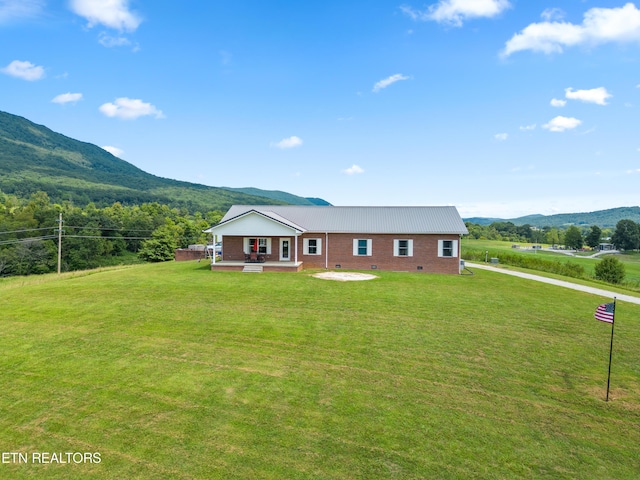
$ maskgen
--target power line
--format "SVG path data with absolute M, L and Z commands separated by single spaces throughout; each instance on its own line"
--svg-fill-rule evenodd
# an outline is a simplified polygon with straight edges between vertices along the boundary
M 47 235 L 49 236 L 33 237 L 21 239 L 8 240 L 0 241 L 0 245 L 4 245 L 20 243 L 26 243 L 38 241 L 51 239 L 55 239 L 57 235 Z
M 115 237 L 95 236 L 73 235 L 68 235 L 64 234 L 62 238 L 91 238 L 95 239 L 118 240 L 125 240 L 146 239 L 150 239 L 154 237 Z
M 138 229 L 116 228 L 97 227 L 89 226 L 73 226 L 65 225 L 65 228 L 88 229 L 88 230 L 95 229 L 93 230 L 111 231 L 134 232 L 153 232 L 155 229 Z
M 34 231 L 47 230 L 52 230 L 56 228 L 58 228 L 54 226 L 52 227 L 44 227 L 40 228 L 28 229 L 9 231 L 6 231 L 0 232 L 0 235 L 6 234 L 19 233 Z

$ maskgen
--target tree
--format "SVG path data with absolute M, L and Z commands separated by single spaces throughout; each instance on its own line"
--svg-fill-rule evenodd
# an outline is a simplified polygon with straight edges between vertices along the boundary
M 553 244 L 551 245 L 556 245 L 560 244 L 560 237 L 557 229 L 555 228 L 551 228 L 546 232 L 545 237 L 546 243 Z
M 612 237 L 612 242 L 616 247 L 618 249 L 627 250 L 631 250 L 639 248 L 640 240 L 640 226 L 631 220 L 627 219 L 622 219 L 616 225 L 616 229 Z
M 595 266 L 595 275 L 596 279 L 602 280 L 610 283 L 617 284 L 621 283 L 623 281 L 625 274 L 625 268 L 623 263 L 613 256 L 607 256 Z
M 583 240 L 582 235 L 580 231 L 577 227 L 572 225 L 567 230 L 565 234 L 564 243 L 566 247 L 573 249 L 578 249 L 582 248 L 583 244 Z
M 183 235 L 183 229 L 170 219 L 167 219 L 165 224 L 157 228 L 152 234 L 153 239 L 145 240 L 142 244 L 141 250 L 138 253 L 139 257 L 147 261 L 154 262 L 158 262 L 172 260 L 175 255 L 175 251 L 180 245 L 181 236 Z
M 598 226 L 594 225 L 591 228 L 591 230 L 585 239 L 585 242 L 589 247 L 594 248 L 598 247 L 599 245 L 602 234 L 602 230 Z

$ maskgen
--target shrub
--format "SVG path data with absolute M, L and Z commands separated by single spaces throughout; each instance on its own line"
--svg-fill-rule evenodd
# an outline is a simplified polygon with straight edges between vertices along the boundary
M 623 281 L 625 274 L 625 268 L 623 263 L 613 256 L 607 256 L 595 266 L 595 278 L 609 283 L 618 284 Z

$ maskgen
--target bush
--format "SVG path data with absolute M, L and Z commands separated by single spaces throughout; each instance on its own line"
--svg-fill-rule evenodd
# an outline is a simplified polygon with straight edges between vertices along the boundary
M 607 256 L 595 266 L 595 278 L 609 283 L 618 284 L 624 280 L 625 272 L 624 264 L 616 258 L 612 256 Z

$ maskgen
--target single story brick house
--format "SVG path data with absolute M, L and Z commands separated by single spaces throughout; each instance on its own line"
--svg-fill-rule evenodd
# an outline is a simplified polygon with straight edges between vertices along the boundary
M 206 230 L 214 236 L 214 241 L 222 241 L 222 260 L 212 259 L 211 270 L 246 270 L 250 267 L 273 271 L 299 271 L 306 268 L 411 271 L 458 274 L 460 270 L 460 237 L 468 232 L 456 208 L 451 206 L 421 207 L 351 207 L 329 206 L 283 206 L 233 205 L 218 224 Z

